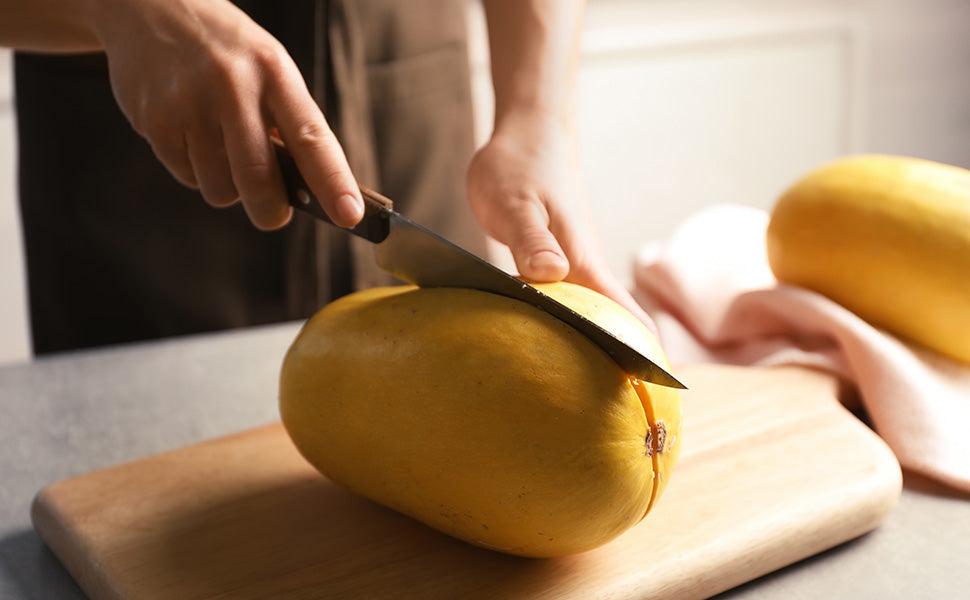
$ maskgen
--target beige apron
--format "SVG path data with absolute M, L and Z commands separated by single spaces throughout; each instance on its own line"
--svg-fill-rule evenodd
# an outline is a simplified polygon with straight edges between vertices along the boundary
M 465 168 L 473 150 L 472 107 L 463 5 L 462 1 L 422 0 L 404 2 L 391 0 L 333 0 L 330 4 L 329 34 L 340 136 L 351 165 L 360 182 L 389 196 L 400 212 L 431 229 L 461 242 L 476 252 L 484 253 L 484 239 L 466 206 Z M 357 289 L 391 283 L 391 278 L 376 268 L 369 243 L 352 238 L 351 247 L 355 277 L 353 286 Z

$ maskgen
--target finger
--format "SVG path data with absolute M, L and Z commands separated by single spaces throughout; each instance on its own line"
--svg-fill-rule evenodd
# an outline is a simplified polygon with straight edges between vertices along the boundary
M 589 288 L 613 300 L 628 310 L 657 336 L 657 330 L 655 322 L 643 309 L 628 290 L 617 279 L 600 250 L 600 245 L 595 232 L 591 227 L 580 227 L 575 217 L 571 218 L 561 215 L 561 219 L 552 223 L 550 229 L 559 241 L 569 260 L 570 267 L 568 275 L 564 276 L 565 281 Z M 579 213 L 584 216 L 583 221 L 590 222 L 589 213 L 581 208 Z
M 545 207 L 537 200 L 524 200 L 511 203 L 496 232 L 498 239 L 509 247 L 520 275 L 526 279 L 537 282 L 549 282 L 561 280 L 569 273 L 570 266 L 566 254 L 549 227 L 549 216 Z
M 156 157 L 178 182 L 190 188 L 198 188 L 198 183 L 188 153 L 188 145 L 186 137 L 187 128 L 177 115 L 173 117 L 165 115 L 159 110 L 153 110 L 149 105 L 134 113 L 124 112 L 135 132 L 147 141 Z
M 268 106 L 273 121 L 305 180 L 327 214 L 337 226 L 350 227 L 357 224 L 363 216 L 363 200 L 342 148 L 319 108 L 307 91 L 302 78 L 295 82 L 292 72 L 268 94 Z
M 292 214 L 292 209 L 287 201 L 278 163 L 273 150 L 261 112 L 256 103 L 248 104 L 241 98 L 240 103 L 228 112 L 228 118 L 223 121 L 223 132 L 226 153 L 234 186 L 250 220 L 258 228 L 264 230 L 278 229 L 288 222 Z
M 145 138 L 149 143 L 153 152 L 162 164 L 172 175 L 181 184 L 194 189 L 199 187 L 192 164 L 188 155 L 187 143 L 183 134 L 179 131 L 178 133 L 169 132 L 154 135 L 146 134 Z
M 206 202 L 215 207 L 226 207 L 236 203 L 239 199 L 239 194 L 233 181 L 231 169 L 222 134 L 220 131 L 208 135 L 191 138 L 188 147 L 188 154 L 191 161 L 200 190 Z

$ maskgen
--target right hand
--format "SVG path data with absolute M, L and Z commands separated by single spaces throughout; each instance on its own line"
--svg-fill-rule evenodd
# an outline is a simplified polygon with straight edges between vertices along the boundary
M 135 130 L 150 143 L 156 155 L 179 182 L 199 189 L 208 204 L 225 207 L 241 200 L 252 223 L 262 230 L 276 229 L 287 223 L 291 214 L 269 135 L 272 130 L 283 140 L 311 189 L 334 222 L 342 226 L 356 225 L 363 213 L 363 201 L 340 144 L 309 92 L 299 70 L 281 43 L 227 0 L 102 0 L 93 28 L 107 55 L 112 88 L 119 105 Z

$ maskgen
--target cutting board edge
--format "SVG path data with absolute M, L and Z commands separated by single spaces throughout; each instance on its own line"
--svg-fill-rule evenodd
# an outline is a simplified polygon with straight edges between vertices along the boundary
M 90 563 L 83 559 L 86 547 L 79 537 L 84 529 L 70 527 L 58 499 L 58 490 L 64 488 L 69 489 L 79 481 L 89 482 L 93 479 L 106 476 L 148 461 L 157 461 L 183 454 L 193 453 L 200 447 L 215 446 L 248 437 L 275 435 L 287 436 L 282 422 L 277 420 L 174 448 L 116 463 L 49 483 L 40 489 L 32 499 L 29 510 L 31 522 L 34 529 L 88 597 L 106 600 L 127 600 L 124 591 L 111 584 L 110 578 L 100 567 L 99 557 L 93 555 Z
M 85 546 L 74 531 L 67 523 L 52 491 L 62 484 L 71 482 L 75 478 L 70 478 L 45 486 L 35 495 L 30 506 L 30 517 L 34 529 L 88 597 L 115 600 L 124 600 L 118 590 L 112 586 L 108 577 L 99 567 L 98 561 L 84 561 Z
M 855 500 L 845 503 L 854 509 L 831 515 L 825 521 L 815 520 L 809 525 L 803 526 L 801 531 L 792 531 L 790 535 L 809 534 L 815 533 L 816 542 L 799 545 L 791 544 L 789 536 L 777 536 L 772 545 L 766 543 L 757 546 L 760 551 L 757 557 L 748 557 L 751 563 L 759 566 L 745 572 L 737 570 L 738 576 L 727 586 L 723 580 L 715 589 L 690 597 L 700 600 L 745 584 L 858 539 L 878 529 L 895 509 L 902 492 L 902 478 L 899 465 L 890 451 L 871 477 L 858 482 L 854 489 Z M 879 444 L 888 452 L 888 448 L 878 439 Z M 847 523 L 846 518 L 856 517 Z M 873 486 L 879 487 L 873 492 Z
M 846 498 L 842 510 L 817 519 L 792 518 L 791 522 L 800 524 L 779 536 L 777 529 L 762 539 L 753 542 L 755 552 L 744 555 L 733 553 L 734 558 L 725 561 L 730 552 L 719 553 L 716 548 L 709 548 L 710 555 L 721 567 L 719 575 L 692 579 L 672 577 L 670 584 L 657 586 L 657 598 L 675 597 L 681 600 L 702 600 L 738 587 L 860 538 L 878 529 L 893 512 L 902 494 L 903 484 L 902 470 L 895 455 L 883 439 L 860 420 L 852 416 L 852 421 L 845 422 L 865 443 L 870 455 L 869 468 L 864 477 L 859 477 L 851 487 L 840 489 L 840 495 Z M 602 593 L 602 598 L 638 600 L 642 597 L 634 594 L 624 596 L 620 585 Z M 809 543 L 791 544 L 792 536 L 815 535 L 815 540 Z M 844 411 L 851 417 L 850 412 L 833 400 L 832 410 Z M 726 545 L 732 540 L 723 540 Z

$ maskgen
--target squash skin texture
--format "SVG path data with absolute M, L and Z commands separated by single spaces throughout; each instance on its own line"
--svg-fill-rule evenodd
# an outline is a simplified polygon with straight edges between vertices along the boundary
M 281 372 L 280 407 L 283 424 L 301 454 L 332 481 L 452 536 L 480 546 L 524 556 L 544 557 L 572 554 L 600 546 L 641 521 L 659 492 L 654 466 L 671 469 L 679 452 L 680 410 L 678 391 L 646 384 L 648 401 L 653 393 L 663 396 L 668 443 L 663 453 L 648 452 L 645 440 L 653 429 L 632 381 L 604 352 L 566 324 L 522 302 L 475 290 L 401 286 L 360 291 L 329 304 L 308 321 L 288 352 Z M 561 283 L 539 286 L 579 312 L 610 317 L 596 321 L 651 348 L 649 356 L 665 367 L 667 362 L 652 335 L 628 311 L 587 289 Z
M 767 249 L 770 268 L 780 281 L 818 291 L 874 325 L 951 358 L 970 364 L 970 171 L 930 161 L 899 156 L 863 155 L 837 160 L 807 175 L 781 196 L 773 210 L 767 232 Z

